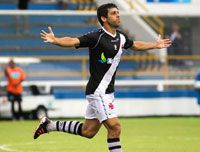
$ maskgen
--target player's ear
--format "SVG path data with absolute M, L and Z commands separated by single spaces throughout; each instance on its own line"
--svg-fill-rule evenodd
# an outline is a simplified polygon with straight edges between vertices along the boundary
M 102 19 L 103 23 L 107 21 L 107 18 L 103 16 L 101 16 L 101 21 Z

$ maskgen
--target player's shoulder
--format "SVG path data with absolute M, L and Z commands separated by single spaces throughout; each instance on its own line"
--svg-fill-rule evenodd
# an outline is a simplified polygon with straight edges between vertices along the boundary
M 101 35 L 104 31 L 101 29 L 95 29 L 91 31 L 84 34 L 85 35 L 92 35 L 96 36 Z
M 127 35 L 125 32 L 119 29 L 117 29 L 117 33 L 121 34 L 125 36 Z

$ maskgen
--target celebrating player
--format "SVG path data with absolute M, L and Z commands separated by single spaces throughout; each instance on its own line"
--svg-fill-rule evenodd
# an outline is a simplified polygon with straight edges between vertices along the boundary
M 46 43 L 50 43 L 61 46 L 66 47 L 74 47 L 78 48 L 83 47 L 88 47 L 90 60 L 89 62 L 90 66 L 90 78 L 86 88 L 86 97 L 88 101 L 88 104 L 85 116 L 85 120 L 84 123 L 76 121 L 52 121 L 45 117 L 41 119 L 40 123 L 36 130 L 34 134 L 34 139 L 38 138 L 42 134 L 53 131 L 60 131 L 82 136 L 82 137 L 91 138 L 95 136 L 103 124 L 107 130 L 107 137 L 108 147 L 110 152 L 121 152 L 122 150 L 120 140 L 120 134 L 121 130 L 120 123 L 115 111 L 114 98 L 114 84 L 116 71 L 119 64 L 123 49 L 142 50 L 157 49 L 166 48 L 171 45 L 171 41 L 168 39 L 162 39 L 159 37 L 157 41 L 153 42 L 149 42 L 135 41 L 131 40 L 123 33 L 118 30 L 117 29 L 120 23 L 120 18 L 119 11 L 116 5 L 112 3 L 108 3 L 100 6 L 97 10 L 97 16 L 100 23 L 102 27 L 95 31 L 86 34 L 82 36 L 73 38 L 71 37 L 63 37 L 59 38 L 55 36 L 50 26 L 49 28 L 49 32 L 41 31 L 41 37 Z

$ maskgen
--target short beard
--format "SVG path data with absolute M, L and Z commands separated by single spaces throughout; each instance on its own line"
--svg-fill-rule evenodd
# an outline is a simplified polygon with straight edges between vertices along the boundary
M 108 24 L 110 27 L 117 28 L 120 26 L 113 23 L 113 22 L 108 19 Z

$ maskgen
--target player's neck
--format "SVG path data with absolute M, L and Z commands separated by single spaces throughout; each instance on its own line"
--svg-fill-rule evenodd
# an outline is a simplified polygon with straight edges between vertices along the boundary
M 103 27 L 105 30 L 113 35 L 116 35 L 116 28 L 106 25 L 103 26 Z

